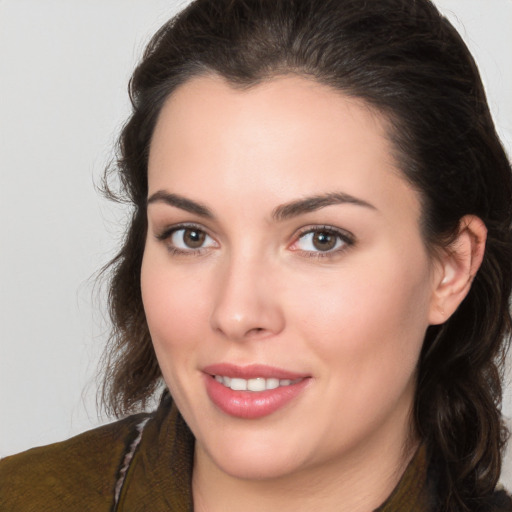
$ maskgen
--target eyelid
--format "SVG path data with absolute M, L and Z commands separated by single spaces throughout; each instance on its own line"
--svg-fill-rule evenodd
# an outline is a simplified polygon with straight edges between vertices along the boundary
M 331 257 L 343 252 L 355 244 L 356 240 L 355 236 L 348 231 L 341 228 L 330 225 L 311 225 L 300 228 L 293 238 L 293 242 L 289 247 L 292 251 L 301 252 L 312 257 Z M 322 231 L 330 233 L 339 238 L 343 243 L 341 248 L 325 251 L 318 250 L 314 251 L 307 251 L 296 248 L 294 250 L 292 247 L 297 244 L 300 239 L 306 235 L 312 233 L 317 233 Z
M 171 226 L 167 226 L 162 230 L 154 235 L 157 240 L 166 244 L 168 249 L 172 254 L 190 256 L 200 255 L 212 248 L 218 247 L 218 243 L 215 239 L 203 225 L 191 222 L 183 222 Z M 196 248 L 191 248 L 183 249 L 175 246 L 170 243 L 171 236 L 178 231 L 189 229 L 203 232 L 209 238 L 214 241 L 215 244 Z
M 212 238 L 208 231 L 203 225 L 192 222 L 182 222 L 172 225 L 168 225 L 164 228 L 160 230 L 155 230 L 155 238 L 162 241 L 168 238 L 175 232 L 181 229 L 195 229 L 201 231 L 205 233 Z

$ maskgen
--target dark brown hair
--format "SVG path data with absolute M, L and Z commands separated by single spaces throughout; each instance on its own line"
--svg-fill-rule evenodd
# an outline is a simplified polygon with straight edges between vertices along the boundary
M 133 214 L 122 249 L 111 264 L 110 305 L 114 329 L 106 353 L 107 371 L 102 395 L 108 407 L 119 415 L 138 408 L 162 382 L 144 314 L 139 279 L 146 234 L 147 164 L 150 141 L 162 104 L 178 85 L 197 75 L 212 73 L 223 77 L 235 86 L 249 87 L 283 73 L 298 73 L 365 101 L 388 120 L 390 137 L 403 175 L 422 197 L 422 231 L 428 248 L 446 247 L 457 232 L 459 220 L 468 213 L 480 217 L 488 228 L 485 258 L 466 299 L 445 325 L 428 328 L 420 360 L 414 413 L 416 430 L 426 443 L 438 470 L 441 484 L 439 511 L 485 510 L 485 499 L 492 494 L 501 470 L 501 453 L 506 436 L 500 413 L 503 360 L 512 327 L 509 305 L 512 279 L 512 181 L 510 164 L 495 131 L 477 68 L 459 34 L 428 0 L 197 0 L 176 17 L 165 24 L 151 40 L 129 84 L 133 111 L 121 134 L 116 174 L 121 182 L 120 195 L 133 206 Z

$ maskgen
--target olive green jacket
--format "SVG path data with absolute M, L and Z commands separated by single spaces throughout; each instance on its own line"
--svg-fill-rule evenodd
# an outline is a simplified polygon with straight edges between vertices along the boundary
M 67 441 L 35 449 L 0 460 L 0 512 L 43 512 L 47 511 L 90 512 L 192 512 L 191 480 L 194 442 L 193 436 L 167 394 L 155 413 L 134 415 L 118 422 L 89 431 Z M 420 448 L 393 493 L 376 512 L 437 512 L 427 470 L 426 449 Z M 495 510 L 512 510 L 508 507 Z

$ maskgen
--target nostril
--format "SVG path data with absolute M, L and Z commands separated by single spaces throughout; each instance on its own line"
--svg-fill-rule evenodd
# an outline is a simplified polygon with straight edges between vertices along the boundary
M 253 328 L 248 331 L 247 334 L 248 335 L 255 334 L 259 334 L 260 332 L 264 332 L 265 330 L 264 328 L 256 327 L 258 328 Z

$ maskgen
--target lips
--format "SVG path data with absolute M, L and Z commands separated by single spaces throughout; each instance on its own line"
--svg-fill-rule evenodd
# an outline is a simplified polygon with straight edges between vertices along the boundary
M 281 369 L 263 365 L 238 366 L 227 364 L 218 364 L 205 367 L 203 371 L 207 393 L 211 401 L 224 413 L 238 418 L 251 419 L 260 418 L 271 414 L 285 406 L 299 395 L 310 381 L 310 376 L 303 374 L 299 374 Z

